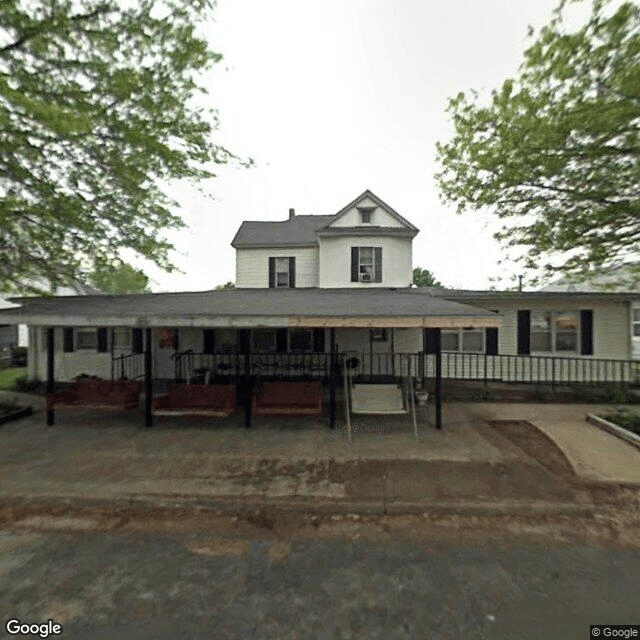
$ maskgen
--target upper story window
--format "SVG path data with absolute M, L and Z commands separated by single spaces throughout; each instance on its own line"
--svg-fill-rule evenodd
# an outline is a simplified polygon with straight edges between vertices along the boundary
M 578 338 L 579 322 L 578 311 L 546 311 L 542 312 L 531 311 L 531 352 L 565 352 L 576 353 L 578 349 Z
M 363 224 L 371 224 L 375 207 L 357 207 L 360 214 L 360 222 Z
M 382 282 L 382 247 L 352 247 L 351 262 L 351 281 L 363 283 Z
M 269 257 L 269 288 L 295 288 L 295 257 Z
M 633 337 L 640 337 L 640 308 L 633 308 L 633 317 L 632 321 L 633 327 L 632 326 L 633 332 Z

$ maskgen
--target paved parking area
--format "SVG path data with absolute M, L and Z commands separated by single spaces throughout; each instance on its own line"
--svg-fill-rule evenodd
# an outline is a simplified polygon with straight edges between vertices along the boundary
M 242 412 L 225 421 L 213 421 L 175 418 L 159 420 L 154 428 L 144 429 L 139 411 L 124 414 L 77 412 L 58 413 L 55 426 L 46 427 L 43 412 L 0 427 L 0 497 L 123 499 L 165 496 L 210 498 L 259 497 L 280 499 L 375 500 L 380 502 L 513 499 L 573 501 L 577 494 L 548 463 L 548 458 L 566 456 L 578 477 L 590 481 L 640 484 L 640 451 L 583 420 L 587 412 L 597 409 L 592 405 L 543 405 L 472 403 L 451 403 L 444 406 L 444 430 L 436 431 L 433 426 L 433 406 L 419 411 L 419 441 L 414 441 L 411 421 L 403 417 L 362 416 L 354 421 L 354 442 L 349 445 L 344 422 L 334 431 L 312 418 L 257 418 L 252 429 L 244 429 Z M 489 421 L 524 420 L 536 425 L 542 434 L 531 450 Z
M 159 421 L 153 429 L 142 428 L 138 411 L 122 414 L 75 412 L 58 414 L 55 425 L 47 428 L 42 412 L 0 428 L 0 496 L 61 497 L 107 499 L 153 496 L 192 496 L 205 498 L 251 496 L 285 499 L 289 497 L 340 500 L 421 501 L 471 498 L 570 497 L 551 474 L 531 456 L 482 420 L 452 414 L 442 432 L 433 429 L 428 408 L 421 410 L 418 442 L 414 441 L 412 425 L 406 418 L 373 416 L 354 420 L 354 443 L 349 444 L 344 423 L 332 431 L 312 418 L 276 418 L 256 420 L 252 429 L 244 429 L 242 415 L 218 422 L 171 418 Z

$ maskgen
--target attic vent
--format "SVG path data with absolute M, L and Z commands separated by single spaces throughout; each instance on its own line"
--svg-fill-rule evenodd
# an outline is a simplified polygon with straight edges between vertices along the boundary
M 372 222 L 372 218 L 375 207 L 357 207 L 360 214 L 360 222 L 363 224 L 369 224 Z

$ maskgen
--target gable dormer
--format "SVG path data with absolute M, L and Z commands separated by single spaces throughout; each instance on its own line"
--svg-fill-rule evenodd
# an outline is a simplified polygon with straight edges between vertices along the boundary
M 418 233 L 418 229 L 387 204 L 370 191 L 368 189 L 338 212 L 327 222 L 318 229 L 318 235 L 350 229 L 354 230 L 361 229 L 373 230 L 383 233 L 387 231 L 399 233 L 413 237 Z
M 319 286 L 326 287 L 409 287 L 412 281 L 412 239 L 419 232 L 417 228 L 368 189 L 334 215 L 316 231 L 320 249 L 320 263 Z

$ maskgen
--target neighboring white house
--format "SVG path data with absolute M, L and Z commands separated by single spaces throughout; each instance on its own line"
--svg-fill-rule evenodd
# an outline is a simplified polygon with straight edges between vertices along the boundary
M 0 350 L 5 350 L 14 347 L 29 347 L 29 332 L 26 324 L 0 324 Z M 50 294 L 57 296 L 95 295 L 100 293 L 96 289 L 78 282 L 71 286 L 64 286 L 55 288 Z M 12 302 L 7 298 L 0 297 L 0 309 L 8 309 L 15 308 L 16 304 Z M 51 287 L 45 286 L 45 290 Z
M 633 358 L 634 333 L 640 337 L 640 313 L 634 316 L 638 292 L 549 291 L 521 292 L 473 291 L 412 287 L 412 242 L 419 229 L 369 190 L 332 215 L 296 215 L 293 209 L 284 221 L 243 221 L 231 244 L 236 250 L 236 290 L 222 291 L 20 300 L 20 309 L 0 311 L 1 318 L 28 323 L 34 339 L 29 362 L 30 377 L 45 378 L 47 327 L 55 327 L 55 378 L 66 381 L 81 373 L 109 377 L 114 356 L 144 351 L 143 329 L 152 329 L 154 377 L 173 378 L 177 356 L 187 350 L 207 355 L 232 352 L 314 354 L 328 352 L 331 328 L 338 352 L 357 352 L 368 362 L 397 353 L 432 354 L 440 334 L 446 376 L 510 378 L 504 367 L 513 367 L 519 378 L 534 377 L 533 367 L 550 358 L 565 359 L 575 379 L 587 379 L 586 364 L 600 360 L 623 361 Z
M 628 323 L 631 343 L 631 357 L 640 360 L 640 294 L 637 283 L 638 273 L 633 272 L 630 264 L 622 264 L 601 274 L 591 274 L 589 278 L 577 281 L 563 276 L 539 290 L 543 292 L 570 293 L 591 293 L 602 292 L 628 295 L 630 300 Z M 635 264 L 636 269 L 639 265 Z

